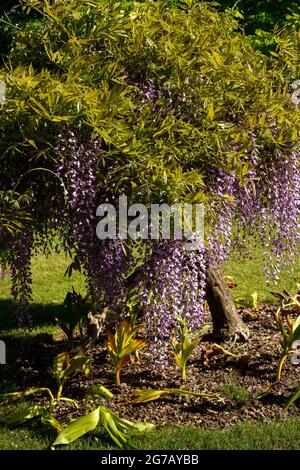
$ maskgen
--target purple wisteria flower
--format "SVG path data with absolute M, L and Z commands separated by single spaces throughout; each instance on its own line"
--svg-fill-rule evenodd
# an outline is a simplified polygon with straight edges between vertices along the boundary
M 124 276 L 126 265 L 124 252 L 120 240 L 99 240 L 96 235 L 96 210 L 101 196 L 97 187 L 97 177 L 98 159 L 102 149 L 99 142 L 91 140 L 83 144 L 79 142 L 73 133 L 69 131 L 65 136 L 59 134 L 56 150 L 61 157 L 60 163 L 57 167 L 57 173 L 63 180 L 67 189 L 67 198 L 66 217 L 70 218 L 73 229 L 73 235 L 77 248 L 77 253 L 86 272 L 90 289 L 97 301 L 99 308 L 108 306 L 113 313 L 120 312 L 124 306 L 126 295 Z
M 152 245 L 152 252 L 145 267 L 145 275 L 146 281 L 140 297 L 145 313 L 145 320 L 149 343 L 153 359 L 153 365 L 158 366 L 162 369 L 168 367 L 170 352 L 170 340 L 172 335 L 178 334 L 180 321 L 187 325 L 190 331 L 194 332 L 202 326 L 204 305 L 205 285 L 205 249 L 191 251 L 187 250 L 183 242 L 179 240 L 163 240 Z

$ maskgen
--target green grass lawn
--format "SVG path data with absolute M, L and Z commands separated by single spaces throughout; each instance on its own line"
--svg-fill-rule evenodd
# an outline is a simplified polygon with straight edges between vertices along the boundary
M 237 287 L 232 290 L 233 296 L 244 296 L 257 291 L 259 302 L 274 302 L 274 298 L 270 292 L 271 291 L 281 291 L 285 288 L 293 292 L 296 288 L 295 280 L 300 281 L 300 250 L 291 273 L 281 273 L 278 285 L 273 284 L 267 285 L 265 279 L 263 256 L 263 251 L 260 247 L 251 253 L 251 257 L 245 259 L 237 254 L 231 256 L 224 268 L 226 274 L 233 276 L 237 283 Z
M 163 427 L 145 435 L 133 438 L 133 442 L 137 449 L 154 450 L 300 450 L 300 419 L 289 419 L 272 423 L 253 424 L 249 423 L 240 423 L 236 425 L 229 431 L 213 430 L 203 430 L 192 427 L 178 428 Z M 55 439 L 55 432 L 44 430 L 36 422 L 17 429 L 8 428 L 4 426 L 0 426 L 0 450 L 31 450 L 47 449 Z M 107 450 L 116 449 L 109 438 L 100 431 L 90 433 L 77 441 L 67 446 L 61 446 L 60 449 L 71 450 Z
M 160 428 L 156 431 L 149 434 L 135 439 L 136 446 L 140 449 L 169 449 L 173 450 L 196 449 L 300 449 L 300 419 L 293 418 L 278 422 L 261 424 L 241 423 L 228 431 L 216 430 L 207 431 L 190 427 L 182 428 Z M 85 286 L 84 277 L 78 273 L 74 273 L 71 280 L 63 276 L 69 261 L 63 254 L 54 255 L 47 259 L 40 255 L 33 260 L 33 313 L 35 326 L 33 330 L 25 334 L 32 336 L 42 333 L 60 333 L 59 329 L 51 324 L 49 320 L 50 315 L 59 309 L 67 292 L 73 285 L 78 292 L 85 293 Z M 279 286 L 265 286 L 261 252 L 257 252 L 250 260 L 235 257 L 230 260 L 225 267 L 226 274 L 234 276 L 238 285 L 233 291 L 233 296 L 243 296 L 257 291 L 260 303 L 272 300 L 269 290 L 279 290 L 284 287 L 292 290 L 294 285 L 294 278 L 300 279 L 300 262 L 293 274 L 282 276 Z M 55 437 L 55 433 L 51 429 L 43 428 L 37 423 L 32 422 L 17 428 L 0 425 L 0 449 L 47 449 Z M 26 333 L 15 328 L 12 303 L 10 299 L 10 279 L 0 280 L 0 339 L 8 336 L 12 340 Z M 113 449 L 111 441 L 99 431 L 90 434 L 65 449 Z M 5 378 L 5 389 L 13 389 L 15 377 L 17 370 L 15 363 L 1 366 L 1 376 Z M 21 350 L 14 351 L 14 361 L 21 355 Z

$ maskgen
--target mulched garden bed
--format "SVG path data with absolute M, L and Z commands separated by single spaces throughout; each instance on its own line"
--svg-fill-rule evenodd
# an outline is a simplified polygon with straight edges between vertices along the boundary
M 93 358 L 91 374 L 86 378 L 83 373 L 76 373 L 66 384 L 63 395 L 82 400 L 88 385 L 99 383 L 109 388 L 115 395 L 111 401 L 103 403 L 123 417 L 135 421 L 146 421 L 161 425 L 196 425 L 202 428 L 227 428 L 241 421 L 258 421 L 276 420 L 286 415 L 299 415 L 300 407 L 299 400 L 287 412 L 282 409 L 287 400 L 300 382 L 300 366 L 294 366 L 287 361 L 282 374 L 282 383 L 275 384 L 275 375 L 280 349 L 280 337 L 272 316 L 273 305 L 264 305 L 256 312 L 245 310 L 240 312 L 251 331 L 250 341 L 243 343 L 228 343 L 223 345 L 227 350 L 242 356 L 242 360 L 233 359 L 229 360 L 223 355 L 216 360 L 212 359 L 213 367 L 208 369 L 203 362 L 203 353 L 206 347 L 213 343 L 208 334 L 196 350 L 187 368 L 187 380 L 185 384 L 181 383 L 179 371 L 174 366 L 170 371 L 163 374 L 150 368 L 151 358 L 147 350 L 141 352 L 141 364 L 131 364 L 122 370 L 120 388 L 114 385 L 114 370 L 102 343 L 87 354 Z M 31 345 L 26 339 L 24 356 L 16 366 L 18 387 L 22 389 L 40 386 L 52 387 L 55 391 L 57 386 L 50 373 L 51 365 L 56 354 L 68 349 L 64 340 L 55 340 L 49 335 L 39 335 Z M 136 405 L 131 404 L 133 389 L 142 389 L 183 388 L 189 390 L 223 395 L 223 387 L 227 383 L 241 388 L 246 396 L 245 404 L 239 404 L 233 396 L 225 396 L 225 405 L 216 400 L 196 398 L 188 396 L 167 396 L 157 401 Z M 56 411 L 58 419 L 65 420 L 81 415 L 83 411 L 75 411 L 69 404 L 61 403 Z M 276 384 L 269 393 L 261 398 L 256 398 L 272 385 Z

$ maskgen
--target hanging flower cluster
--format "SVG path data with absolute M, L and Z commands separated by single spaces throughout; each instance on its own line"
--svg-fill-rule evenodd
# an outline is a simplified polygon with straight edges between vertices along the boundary
M 99 307 L 102 308 L 108 307 L 115 318 L 121 317 L 124 312 L 127 291 L 125 283 L 125 278 L 127 263 L 126 257 L 120 240 L 104 240 L 99 242 L 100 256 L 97 256 L 99 264 L 98 265 L 98 272 L 94 284 L 98 285 L 98 292 L 100 288 L 102 292 L 102 301 L 99 297 Z
M 68 203 L 66 209 L 66 216 L 70 218 L 73 231 L 73 236 L 79 258 L 86 271 L 90 289 L 96 297 L 100 305 L 109 307 L 112 312 L 119 310 L 124 304 L 126 293 L 124 279 L 125 257 L 121 244 L 118 240 L 99 240 L 96 235 L 96 210 L 99 200 L 103 200 L 103 195 L 98 193 L 96 179 L 99 155 L 102 150 L 99 142 L 91 140 L 87 143 L 79 143 L 74 134 L 70 131 L 64 136 L 59 134 L 56 150 L 62 157 L 56 171 L 65 183 Z
M 204 249 L 192 251 L 186 250 L 183 242 L 179 240 L 163 240 L 152 245 L 152 253 L 145 267 L 145 275 L 146 281 L 140 297 L 145 313 L 145 321 L 152 355 L 155 363 L 164 368 L 168 363 L 170 340 L 171 334 L 178 334 L 179 321 L 183 321 L 192 332 L 202 327 L 205 287 L 205 268 Z
M 299 154 L 295 151 L 287 155 L 282 156 L 278 159 L 271 160 L 262 175 L 257 188 L 257 197 L 260 197 L 261 205 L 260 217 L 257 223 L 261 225 L 261 236 L 264 236 L 265 250 L 265 270 L 268 278 L 278 282 L 280 270 L 287 269 L 296 256 L 297 250 L 297 243 L 299 239 L 300 187 Z
M 284 155 L 278 155 L 265 159 L 259 159 L 258 151 L 255 147 L 244 160 L 250 165 L 246 177 L 246 182 L 240 181 L 234 173 L 219 169 L 214 170 L 208 187 L 210 192 L 214 195 L 214 200 L 211 206 L 212 222 L 208 229 L 207 240 L 209 251 L 209 260 L 211 264 L 219 265 L 227 259 L 232 241 L 233 228 L 236 243 L 238 247 L 242 246 L 247 234 L 251 234 L 264 246 L 265 268 L 267 281 L 278 282 L 280 271 L 287 268 L 296 256 L 299 237 L 300 203 L 300 181 L 299 154 L 296 150 L 288 152 Z
M 236 181 L 234 173 L 225 171 L 220 169 L 211 170 L 211 181 L 209 189 L 216 199 L 211 204 L 211 223 L 208 229 L 207 238 L 209 263 L 213 266 L 219 265 L 228 258 L 230 249 L 231 241 L 233 216 L 233 201 L 229 198 L 234 196 Z

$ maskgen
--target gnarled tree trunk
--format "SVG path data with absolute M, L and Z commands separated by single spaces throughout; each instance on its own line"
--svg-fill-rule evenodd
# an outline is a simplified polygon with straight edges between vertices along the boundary
M 213 334 L 217 339 L 224 340 L 234 339 L 235 340 L 247 340 L 249 337 L 249 330 L 238 314 L 229 287 L 226 285 L 224 277 L 221 270 L 208 266 L 207 271 L 207 284 L 206 299 L 211 313 L 213 325 Z
M 207 276 L 206 280 L 207 284 L 206 289 L 206 299 L 211 313 L 213 325 L 213 334 L 216 339 L 221 340 L 227 340 L 231 339 L 239 341 L 246 341 L 249 337 L 249 330 L 237 312 L 232 295 L 225 281 L 223 274 L 220 270 L 207 266 Z M 130 289 L 134 287 L 143 277 L 143 272 L 142 268 L 138 268 L 127 280 L 127 287 Z

